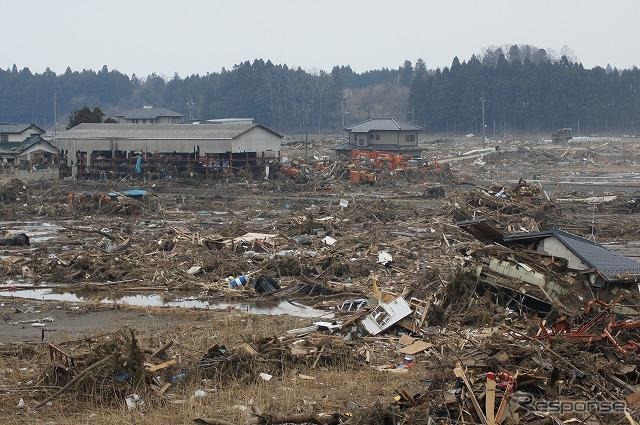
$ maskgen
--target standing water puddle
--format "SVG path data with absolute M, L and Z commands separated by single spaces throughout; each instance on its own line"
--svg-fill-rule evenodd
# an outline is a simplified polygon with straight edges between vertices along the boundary
M 10 290 L 6 287 L 0 287 L 0 297 L 9 297 L 47 301 L 56 301 L 82 303 L 116 304 L 146 307 L 179 307 L 184 308 L 222 310 L 231 308 L 253 314 L 266 315 L 280 315 L 287 314 L 292 316 L 310 318 L 334 318 L 333 313 L 288 301 L 267 302 L 263 301 L 247 301 L 235 303 L 231 302 L 209 301 L 199 298 L 193 293 L 185 297 L 170 298 L 169 293 L 151 293 L 111 296 L 104 296 L 99 293 L 88 291 L 82 293 L 74 291 L 67 291 L 63 288 L 41 288 L 35 287 L 27 289 Z M 0 234 L 5 232 L 11 235 L 19 233 L 24 233 L 28 235 L 32 243 L 40 243 L 55 238 L 62 227 L 56 224 L 44 222 L 30 222 L 0 221 Z M 15 282 L 4 282 L 9 285 Z
M 300 304 L 287 301 L 281 301 L 273 303 L 259 302 L 242 302 L 238 303 L 211 301 L 202 300 L 194 297 L 177 298 L 172 300 L 165 299 L 161 293 L 124 295 L 116 298 L 105 297 L 92 292 L 90 298 L 74 292 L 57 292 L 52 288 L 39 288 L 35 287 L 32 289 L 23 289 L 12 291 L 0 290 L 0 297 L 9 297 L 49 301 L 57 301 L 83 303 L 118 304 L 123 305 L 149 307 L 176 307 L 198 309 L 222 310 L 231 308 L 252 314 L 267 315 L 280 315 L 287 314 L 292 316 L 310 318 L 318 317 L 333 318 L 333 313 L 317 309 Z
M 57 233 L 62 227 L 53 223 L 43 222 L 28 222 L 6 221 L 0 221 L 0 233 L 7 232 L 9 236 L 21 233 L 24 233 L 28 235 L 32 243 L 43 242 L 55 238 Z

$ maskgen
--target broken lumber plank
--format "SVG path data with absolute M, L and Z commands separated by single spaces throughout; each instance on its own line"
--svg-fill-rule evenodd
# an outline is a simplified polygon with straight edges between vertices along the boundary
M 493 373 L 488 373 L 486 379 L 486 386 L 485 407 L 485 411 L 488 425 L 496 425 L 495 416 L 495 409 L 496 387 L 496 383 L 495 378 Z
M 177 361 L 175 358 L 158 364 L 145 363 L 144 365 L 146 370 L 151 373 L 155 372 L 159 370 L 165 369 L 177 363 Z
M 467 376 L 462 367 L 459 365 L 454 368 L 454 372 L 455 376 L 462 379 L 467 389 L 473 405 L 479 418 L 484 425 L 488 425 L 487 420 L 484 413 L 481 408 L 477 399 L 473 391 L 473 388 L 470 383 Z

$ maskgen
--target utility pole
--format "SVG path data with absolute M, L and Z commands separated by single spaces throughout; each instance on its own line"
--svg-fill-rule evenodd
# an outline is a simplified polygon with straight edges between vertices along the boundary
M 482 130 L 483 142 L 483 146 L 486 146 L 486 142 L 485 127 L 486 127 L 485 122 L 485 105 L 486 99 L 483 91 L 482 98 L 481 96 L 480 101 L 482 105 Z
M 194 119 L 195 103 L 190 93 L 190 89 L 188 93 L 187 105 L 189 113 L 189 117 L 190 121 L 193 121 Z
M 57 135 L 57 93 L 54 93 L 53 99 L 54 117 L 54 124 L 53 139 L 54 143 L 55 143 Z
M 345 127 L 345 123 L 344 106 L 344 93 L 340 95 L 341 103 L 341 107 L 342 125 L 342 129 L 346 128 Z
M 307 105 L 304 107 L 305 117 L 305 156 L 307 163 L 308 161 L 308 137 L 309 117 L 310 107 L 311 106 Z

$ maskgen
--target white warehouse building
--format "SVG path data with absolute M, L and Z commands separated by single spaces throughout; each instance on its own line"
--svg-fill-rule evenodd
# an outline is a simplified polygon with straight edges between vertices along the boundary
M 208 124 L 81 124 L 58 136 L 55 143 L 72 172 L 72 176 L 86 172 L 107 171 L 118 173 L 130 171 L 132 163 L 142 158 L 148 169 L 173 168 L 173 172 L 194 171 L 208 174 L 214 166 L 218 172 L 222 166 L 231 171 L 247 166 L 256 166 L 266 159 L 279 158 L 282 136 L 267 127 L 249 122 Z

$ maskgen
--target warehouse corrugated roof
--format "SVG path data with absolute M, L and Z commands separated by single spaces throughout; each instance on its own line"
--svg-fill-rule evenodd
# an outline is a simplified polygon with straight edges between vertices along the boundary
M 422 128 L 407 122 L 388 117 L 381 117 L 377 118 L 372 118 L 352 125 L 346 128 L 347 131 L 359 133 L 365 133 L 371 131 L 421 131 Z
M 212 124 L 137 124 L 83 123 L 65 132 L 56 138 L 61 139 L 165 139 L 173 139 L 177 140 L 184 139 L 191 139 L 226 140 L 233 139 L 254 128 L 259 127 L 264 129 L 279 137 L 283 137 L 269 128 L 258 124 L 244 123 Z
M 117 115 L 117 117 L 123 117 L 127 119 L 155 119 L 161 117 L 184 117 L 184 115 L 180 113 L 164 108 L 157 108 L 153 107 L 151 108 L 139 108 L 128 111 L 124 114 Z
M 597 269 L 600 274 L 608 281 L 615 281 L 622 280 L 624 274 L 628 274 L 633 275 L 640 274 L 640 263 L 636 262 L 629 258 L 614 252 L 597 243 L 559 229 L 546 230 L 548 231 L 514 234 L 505 237 L 504 243 L 509 244 L 540 240 L 552 236 L 556 237 L 563 245 L 583 261 L 587 266 Z

